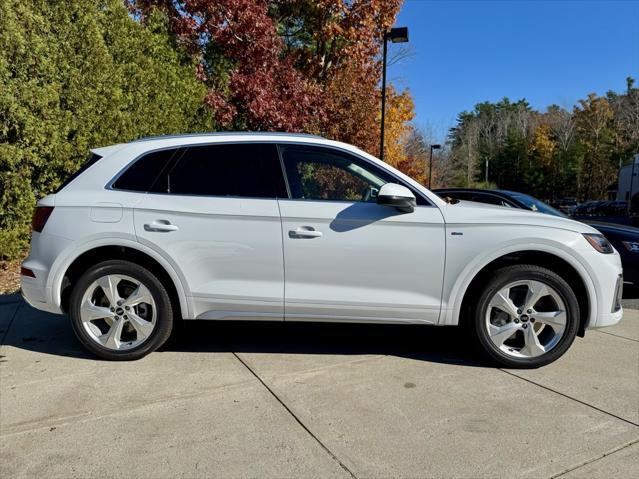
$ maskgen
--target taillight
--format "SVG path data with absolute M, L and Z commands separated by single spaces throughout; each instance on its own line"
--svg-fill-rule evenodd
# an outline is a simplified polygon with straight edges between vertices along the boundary
M 54 209 L 54 207 L 48 206 L 37 206 L 34 211 L 32 221 L 32 230 L 38 232 L 42 232 L 45 225 Z

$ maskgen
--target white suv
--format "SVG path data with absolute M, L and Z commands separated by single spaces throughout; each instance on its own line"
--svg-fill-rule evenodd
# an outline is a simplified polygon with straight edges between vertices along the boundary
M 613 325 L 621 319 L 622 270 L 619 255 L 595 229 L 578 222 L 527 211 L 462 202 L 446 203 L 412 179 L 353 146 L 309 135 L 225 133 L 158 137 L 96 149 L 87 164 L 55 193 L 40 200 L 34 215 L 31 251 L 22 268 L 22 293 L 33 307 L 55 313 L 68 312 L 79 340 L 96 355 L 109 359 L 137 359 L 155 350 L 168 339 L 175 319 L 301 321 L 466 325 L 483 349 L 498 363 L 512 367 L 538 367 L 559 358 L 585 329 Z

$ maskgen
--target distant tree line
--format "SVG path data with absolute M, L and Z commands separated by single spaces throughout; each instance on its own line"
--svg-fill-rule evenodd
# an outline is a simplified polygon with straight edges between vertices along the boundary
M 506 99 L 496 103 L 479 103 L 472 112 L 464 112 L 459 115 L 456 126 L 451 129 L 448 138 L 449 147 L 445 174 L 441 181 L 448 186 L 493 186 L 525 192 L 547 200 L 570 196 L 580 199 L 605 199 L 609 187 L 616 184 L 619 167 L 630 162 L 633 154 L 639 153 L 639 91 L 632 78 L 627 78 L 627 90 L 623 93 L 609 92 L 604 96 L 590 95 L 573 107 L 572 111 L 553 105 L 544 112 L 535 111 L 524 99 L 513 103 Z

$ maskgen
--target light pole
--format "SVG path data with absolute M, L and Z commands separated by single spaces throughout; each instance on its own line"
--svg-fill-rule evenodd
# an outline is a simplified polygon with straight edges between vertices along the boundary
M 432 172 L 433 152 L 434 149 L 440 149 L 442 145 L 438 144 L 431 144 L 430 147 L 430 158 L 429 165 L 428 186 L 429 190 L 431 187 Z
M 392 29 L 384 34 L 383 43 L 383 64 L 382 87 L 381 123 L 380 155 L 380 159 L 384 161 L 384 133 L 385 111 L 386 85 L 386 75 L 387 53 L 387 43 L 389 40 L 393 43 L 403 43 L 408 42 L 408 27 L 398 27 Z

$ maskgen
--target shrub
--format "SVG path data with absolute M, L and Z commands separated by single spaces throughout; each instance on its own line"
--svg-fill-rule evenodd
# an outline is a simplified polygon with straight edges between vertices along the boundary
M 90 148 L 131 140 L 141 136 L 213 129 L 210 113 L 204 104 L 205 88 L 195 77 L 193 59 L 181 52 L 167 32 L 166 20 L 159 12 L 152 15 L 144 27 L 132 19 L 120 0 L 89 2 L 78 0 L 59 2 L 52 0 L 0 0 L 0 259 L 14 259 L 27 247 L 30 219 L 36 200 L 51 192 L 88 157 Z

